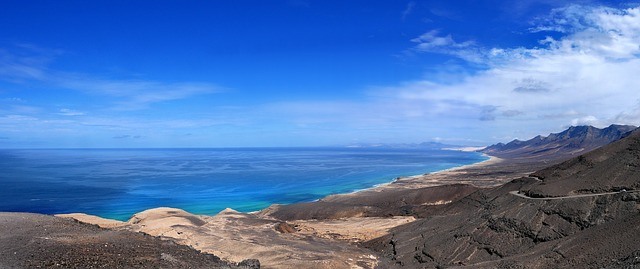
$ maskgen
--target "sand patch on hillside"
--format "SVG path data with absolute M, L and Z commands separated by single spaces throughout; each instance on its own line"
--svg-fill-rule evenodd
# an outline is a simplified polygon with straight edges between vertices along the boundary
M 365 218 L 323 222 L 308 222 L 290 223 L 294 227 L 299 226 L 300 230 L 293 233 L 280 233 L 274 228 L 283 221 L 227 209 L 214 216 L 195 215 L 179 209 L 169 208 L 155 208 L 136 214 L 127 222 L 108 221 L 104 219 L 83 214 L 67 214 L 59 216 L 75 218 L 80 221 L 100 225 L 107 228 L 128 230 L 164 237 L 207 253 L 216 255 L 227 261 L 238 262 L 247 259 L 259 259 L 263 268 L 374 268 L 378 262 L 372 252 L 349 243 L 371 239 L 373 236 L 384 235 L 390 228 L 415 220 L 411 218 Z

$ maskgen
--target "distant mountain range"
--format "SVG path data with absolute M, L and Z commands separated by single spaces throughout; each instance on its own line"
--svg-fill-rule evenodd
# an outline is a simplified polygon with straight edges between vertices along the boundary
M 565 159 L 583 154 L 610 143 L 617 140 L 638 127 L 626 125 L 611 125 L 608 127 L 601 129 L 591 126 L 573 126 L 562 132 L 558 133 L 553 133 L 545 137 L 540 135 L 526 141 L 514 140 L 506 144 L 500 143 L 490 146 L 480 151 L 480 152 L 497 157 L 509 159 L 525 159 L 556 160 Z
M 420 143 L 404 143 L 388 144 L 382 143 L 372 144 L 374 143 L 369 144 L 365 143 L 353 144 L 346 146 L 352 148 L 406 148 L 429 149 L 438 149 L 457 148 L 462 146 L 456 145 L 446 144 L 438 142 L 424 142 Z
M 585 194 L 611 192 L 618 192 L 622 190 L 640 190 L 640 129 L 627 133 L 624 138 L 580 156 L 536 172 L 531 175 L 539 181 L 523 191 L 532 197 L 549 197 L 564 196 L 576 194 Z
M 473 268 L 638 268 L 640 264 L 640 251 L 637 246 L 640 239 L 640 215 L 638 211 L 640 204 L 640 129 L 626 133 L 632 126 L 613 126 L 603 129 L 584 126 L 570 128 L 562 133 L 494 147 L 504 150 L 527 149 L 534 151 L 549 148 L 558 152 L 572 152 L 585 151 L 600 143 L 614 139 L 625 133 L 622 138 L 610 144 L 534 173 L 530 176 L 516 179 L 500 187 L 479 190 L 457 201 L 438 207 L 432 207 L 428 217 L 392 229 L 388 235 L 366 242 L 365 245 L 385 255 L 398 267 L 413 268 L 440 268 L 462 266 Z

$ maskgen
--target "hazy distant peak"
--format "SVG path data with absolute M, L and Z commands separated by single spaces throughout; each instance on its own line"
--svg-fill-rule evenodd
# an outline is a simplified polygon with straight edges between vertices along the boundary
M 453 145 L 430 141 L 432 142 L 410 143 L 369 143 L 371 144 L 365 143 L 361 143 L 348 145 L 347 147 L 354 148 L 409 148 L 432 149 L 438 149 L 451 148 L 462 147 L 459 145 Z
M 562 132 L 556 133 L 552 133 L 547 136 L 539 135 L 529 140 L 523 141 L 516 139 L 506 144 L 500 143 L 490 146 L 480 152 L 505 158 L 526 158 L 537 157 L 547 159 L 561 159 L 585 153 L 614 141 L 618 140 L 637 127 L 628 125 L 617 125 L 613 124 L 602 129 L 591 126 L 582 125 L 580 126 L 572 126 Z

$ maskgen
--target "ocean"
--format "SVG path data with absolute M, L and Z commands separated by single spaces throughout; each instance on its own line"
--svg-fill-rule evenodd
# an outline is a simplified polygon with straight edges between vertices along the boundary
M 27 212 L 50 214 L 80 212 L 118 220 L 126 220 L 135 213 L 151 208 L 164 206 L 180 208 L 195 214 L 213 215 L 228 207 L 243 212 L 257 211 L 273 204 L 285 204 L 312 201 L 331 194 L 346 193 L 373 187 L 378 184 L 391 182 L 398 177 L 422 174 L 479 162 L 488 158 L 478 153 L 444 150 L 369 148 L 234 148 L 230 149 L 12 149 L 0 150 L 0 211 Z

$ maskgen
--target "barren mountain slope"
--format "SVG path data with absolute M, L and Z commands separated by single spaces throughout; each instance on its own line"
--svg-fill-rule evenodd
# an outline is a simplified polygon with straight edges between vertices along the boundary
M 556 160 L 562 160 L 583 154 L 622 138 L 625 134 L 636 128 L 635 126 L 621 125 L 613 125 L 602 129 L 590 126 L 573 126 L 562 132 L 558 133 L 553 133 L 545 137 L 541 136 L 537 136 L 527 141 L 515 140 L 506 144 L 500 143 L 484 148 L 481 152 L 494 156 L 515 160 L 544 159 L 551 161 Z
M 579 267 L 588 268 L 640 266 L 640 230 L 639 225 L 640 194 L 633 189 L 640 187 L 640 132 L 634 132 L 624 139 L 583 156 L 535 173 L 544 180 L 533 177 L 516 179 L 500 187 L 480 190 L 456 202 L 431 210 L 431 215 L 410 224 L 393 229 L 390 235 L 367 242 L 366 245 L 395 261 L 397 266 L 405 266 L 411 268 L 434 268 L 440 266 L 456 266 L 471 265 L 475 268 L 570 268 Z M 538 199 L 515 195 L 532 189 L 540 196 L 578 194 L 587 189 L 591 191 L 585 196 L 566 196 L 554 199 Z M 602 195 L 593 192 L 618 190 L 623 187 L 627 190 Z

